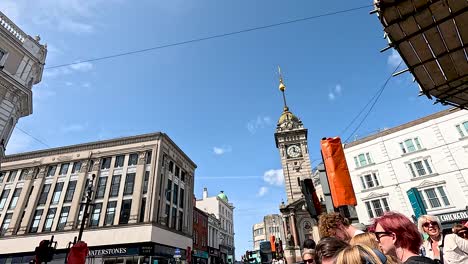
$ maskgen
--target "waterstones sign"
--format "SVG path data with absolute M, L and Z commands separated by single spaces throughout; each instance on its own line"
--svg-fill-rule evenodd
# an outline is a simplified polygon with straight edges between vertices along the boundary
M 438 215 L 439 220 L 440 218 L 441 223 L 457 221 L 468 220 L 468 211 L 464 210 L 465 211 L 461 211 L 450 213 L 442 214 Z
M 107 249 L 100 249 L 90 250 L 89 252 L 89 256 L 97 256 L 116 255 L 126 255 L 127 253 L 127 248 L 111 248 Z

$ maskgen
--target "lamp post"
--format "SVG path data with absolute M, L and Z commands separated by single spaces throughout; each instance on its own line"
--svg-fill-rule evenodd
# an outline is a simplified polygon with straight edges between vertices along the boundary
M 85 206 L 81 223 L 77 241 L 81 241 L 85 224 L 86 221 L 89 215 L 89 212 L 88 212 L 91 201 L 93 190 L 93 183 L 96 176 L 95 174 L 92 174 L 92 179 L 89 183 L 87 187 L 86 193 L 86 197 Z

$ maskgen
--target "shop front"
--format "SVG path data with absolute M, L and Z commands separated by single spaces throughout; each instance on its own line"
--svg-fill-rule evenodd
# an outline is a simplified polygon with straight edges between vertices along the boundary
M 153 243 L 138 243 L 136 244 L 127 244 L 90 247 L 86 263 L 89 264 L 177 264 L 186 264 L 186 250 Z M 19 253 L 8 255 L 0 255 L 0 264 L 9 264 L 13 263 L 17 264 L 28 263 L 35 257 L 33 252 L 28 252 L 26 253 Z M 66 251 L 63 249 L 56 251 L 52 262 L 48 262 L 51 264 L 65 263 Z
M 194 249 L 192 252 L 192 258 L 193 264 L 208 264 L 208 252 L 200 250 L 198 250 Z
M 208 247 L 209 256 L 209 260 L 208 264 L 220 264 L 220 253 L 219 249 L 216 248 Z
M 468 220 L 468 210 L 459 210 L 461 211 L 456 211 L 442 214 L 436 215 L 439 219 L 442 225 L 442 229 L 447 230 L 451 229 L 455 224 L 465 224 Z

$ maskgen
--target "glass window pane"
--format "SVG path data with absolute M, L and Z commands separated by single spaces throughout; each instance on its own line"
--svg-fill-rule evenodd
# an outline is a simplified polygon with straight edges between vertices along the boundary
M 51 186 L 51 184 L 47 184 L 45 185 L 44 185 L 40 196 L 39 198 L 38 205 L 44 205 L 46 203 Z
M 421 161 L 416 161 L 418 162 L 414 162 L 414 165 L 417 171 L 419 176 L 421 176 L 426 175 L 426 171 Z
M 66 164 L 62 164 L 61 167 L 59 175 L 66 175 L 68 173 L 69 163 L 64 163 Z
M 20 176 L 18 180 L 21 181 L 26 179 L 26 176 L 29 170 L 30 169 L 22 169 L 21 172 Z
M 130 154 L 129 157 L 128 166 L 130 166 L 137 165 L 138 159 L 138 154 L 134 153 L 132 154 Z
M 363 176 L 360 177 L 361 181 L 363 190 L 364 189 L 366 189 L 366 186 L 365 181 Z
M 51 166 L 49 166 L 48 169 L 47 173 L 47 177 L 51 177 L 55 175 L 55 173 L 57 166 L 55 165 Z
M 379 186 L 380 184 L 377 177 L 376 173 L 371 174 L 373 175 L 373 178 L 376 186 Z
M 81 161 L 78 161 L 73 163 L 72 174 L 77 173 L 79 173 L 81 169 L 81 165 L 82 165 Z
M 20 195 L 22 190 L 22 188 L 16 188 L 13 194 L 13 196 L 10 202 L 10 204 L 9 209 L 12 210 L 10 209 L 15 209 Z
M 372 205 L 374 209 L 375 215 L 379 217 L 380 216 L 382 216 L 384 212 L 382 208 L 380 200 L 372 200 Z
M 437 187 L 438 190 L 442 200 L 443 200 L 445 206 L 449 206 L 450 204 L 450 203 L 446 195 L 444 188 L 441 186 Z
M 406 150 L 403 143 L 399 143 L 401 149 L 404 155 L 405 152 L 406 154 Z
M 60 214 L 59 222 L 57 226 L 56 230 L 64 230 L 68 218 L 70 207 L 66 206 L 68 207 L 63 207 Z
M 172 201 L 175 206 L 179 205 L 178 204 L 178 191 L 179 189 L 177 184 L 174 184 L 173 196 L 173 200 Z
M 10 192 L 10 189 L 4 189 L 0 198 L 0 210 L 4 208 L 5 205 Z
M 375 187 L 375 186 L 370 174 L 364 176 L 365 178 L 367 187 L 370 188 Z
M 426 159 L 425 158 L 424 162 L 426 166 L 428 173 L 431 174 L 433 173 L 432 169 L 428 160 Z
M 404 141 L 406 148 L 408 152 L 412 152 L 416 150 L 412 139 L 409 139 Z
M 98 182 L 97 190 L 96 194 L 96 198 L 103 198 L 105 193 L 107 180 L 107 177 L 99 177 Z
M 71 202 L 73 200 L 73 196 L 75 192 L 77 181 L 70 181 L 68 184 L 67 191 L 66 193 L 64 202 Z
M 414 138 L 414 141 L 416 145 L 416 147 L 418 150 L 422 149 L 422 147 L 420 143 L 419 138 Z
M 432 188 L 424 190 L 428 198 L 429 202 L 431 206 L 431 208 L 437 208 L 441 206 L 439 199 L 434 189 Z
M 124 160 L 125 156 L 123 155 L 119 155 L 121 156 L 116 156 L 114 167 L 119 168 L 119 167 L 123 167 L 124 163 Z
M 50 208 L 48 211 L 45 222 L 44 223 L 43 231 L 46 232 L 51 231 L 53 222 L 55 216 L 56 210 L 56 208 Z
M 123 200 L 122 202 L 122 206 L 120 215 L 119 220 L 119 224 L 128 224 L 129 219 L 130 215 L 131 206 L 132 202 L 132 200 Z
M 34 216 L 32 223 L 31 221 L 30 233 L 34 233 L 37 232 L 38 228 L 41 218 L 43 210 L 41 209 L 37 210 L 36 209 Z
M 118 203 L 115 201 L 111 201 L 109 202 L 107 207 L 105 221 L 104 225 L 113 225 L 115 216 L 116 204 Z
M 61 194 L 63 187 L 64 183 L 62 182 L 58 182 L 55 187 L 55 188 L 52 200 L 52 204 L 58 204 L 61 196 Z
M 110 197 L 117 197 L 119 192 L 120 184 L 121 175 L 113 175 L 111 184 Z
M 358 158 L 356 157 L 354 157 L 355 166 L 358 167 L 360 166 L 358 160 Z
M 371 206 L 369 202 L 365 202 L 368 214 L 370 219 L 374 218 L 374 216 Z
M 180 188 L 180 199 L 179 206 L 180 208 L 184 208 L 184 189 Z
M 467 121 L 463 123 L 464 128 L 466 133 L 468 133 L 468 121 Z
M 369 153 L 366 153 L 367 160 L 369 164 L 373 162 L 372 161 Z
M 101 213 L 102 203 L 98 203 L 94 205 L 92 213 L 90 219 L 90 225 L 91 227 L 95 227 L 99 225 L 100 213 Z
M 146 194 L 148 190 L 148 186 L 150 171 L 145 171 L 144 179 L 143 188 L 143 194 Z
M 362 166 L 367 165 L 367 161 L 365 155 L 363 154 L 361 154 L 357 157 L 359 158 L 360 166 Z
M 17 170 L 13 170 L 15 171 L 11 171 L 10 170 L 9 175 L 7 179 L 7 182 L 14 182 L 15 179 L 17 174 Z
M 9 214 L 6 214 L 2 224 L 0 232 L 0 236 L 6 235 L 5 234 L 7 231 L 9 227 L 11 220 L 13 214 L 11 213 L 7 213 Z
M 382 201 L 384 205 L 385 211 L 390 211 L 390 209 L 386 198 L 382 198 Z
M 126 177 L 126 179 L 124 189 L 124 195 L 128 195 L 133 194 L 134 185 L 135 177 L 135 173 L 128 173 Z

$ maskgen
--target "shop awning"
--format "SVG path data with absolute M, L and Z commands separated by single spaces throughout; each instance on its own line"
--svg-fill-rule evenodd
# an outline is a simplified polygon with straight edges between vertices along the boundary
M 375 0 L 375 10 L 383 26 L 389 41 L 389 46 L 397 50 L 418 83 L 422 93 L 431 99 L 435 97 L 437 102 L 462 108 L 468 110 L 468 50 L 467 46 L 468 40 L 468 1 L 460 0 Z

